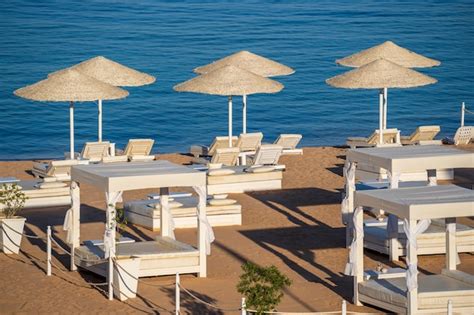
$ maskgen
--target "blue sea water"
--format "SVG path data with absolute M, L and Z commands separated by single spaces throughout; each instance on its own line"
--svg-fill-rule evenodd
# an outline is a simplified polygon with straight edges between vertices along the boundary
M 452 136 L 459 124 L 460 104 L 463 100 L 474 110 L 474 3 L 470 1 L 259 1 L 163 1 L 149 0 L 37 1 L 3 0 L 0 4 L 0 159 L 60 157 L 69 147 L 69 113 L 67 104 L 31 102 L 14 96 L 13 90 L 42 79 L 49 73 L 98 55 L 104 56 L 157 77 L 156 83 L 149 86 L 129 89 L 131 95 L 124 100 L 104 102 L 104 138 L 123 146 L 129 138 L 154 138 L 156 152 L 184 152 L 190 144 L 210 142 L 214 136 L 227 134 L 227 102 L 225 97 L 174 92 L 172 86 L 193 77 L 192 69 L 240 50 L 248 50 L 293 67 L 297 71 L 294 75 L 276 78 L 286 86 L 281 93 L 270 95 L 253 95 L 248 98 L 248 131 L 262 131 L 268 143 L 282 133 L 303 133 L 303 146 L 341 145 L 347 136 L 363 136 L 371 133 L 378 125 L 378 92 L 374 90 L 352 90 L 336 89 L 324 84 L 326 79 L 349 69 L 335 65 L 334 60 L 388 40 L 442 62 L 440 67 L 420 70 L 440 80 L 437 84 L 418 88 L 389 90 L 388 126 L 399 128 L 406 135 L 419 125 L 438 124 L 442 127 L 441 136 Z M 94 103 L 78 103 L 76 107 L 76 150 L 80 150 L 84 141 L 95 141 L 97 133 L 96 107 Z M 234 134 L 241 131 L 241 98 L 235 98 L 234 115 Z M 474 123 L 474 116 L 466 116 L 466 123 Z

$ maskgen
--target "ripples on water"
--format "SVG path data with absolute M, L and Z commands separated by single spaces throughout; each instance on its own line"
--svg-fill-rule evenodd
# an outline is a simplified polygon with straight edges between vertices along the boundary
M 419 125 L 436 124 L 442 125 L 442 136 L 452 135 L 459 124 L 460 101 L 465 101 L 473 107 L 474 64 L 472 53 L 474 49 L 474 11 L 472 2 L 394 2 L 366 1 L 361 3 L 322 1 L 300 1 L 288 3 L 277 1 L 201 2 L 160 2 L 152 0 L 126 1 L 73 1 L 60 0 L 50 3 L 31 1 L 1 1 L 0 7 L 0 159 L 58 157 L 69 148 L 69 121 L 67 104 L 30 102 L 13 96 L 13 90 L 44 78 L 49 73 L 97 55 L 103 55 L 129 66 L 155 75 L 158 81 L 150 86 L 129 89 L 132 94 L 124 100 L 104 102 L 104 138 L 123 146 L 129 138 L 154 137 L 156 152 L 185 151 L 191 143 L 209 143 L 214 136 L 227 134 L 227 103 L 225 97 L 173 92 L 172 86 L 193 76 L 192 69 L 239 50 L 248 50 L 279 61 L 296 69 L 294 76 L 276 78 L 286 86 L 282 92 L 274 95 L 253 95 L 248 98 L 248 131 L 263 131 L 267 142 L 272 141 L 280 133 L 302 133 L 304 146 L 336 145 L 343 144 L 346 136 L 365 136 L 378 126 L 378 95 L 376 90 L 343 90 L 327 86 L 324 80 L 347 69 L 335 65 L 334 60 L 390 39 L 417 52 L 442 61 L 441 67 L 421 70 L 439 80 L 439 84 L 413 89 L 389 90 L 389 127 L 398 127 L 405 135 Z M 79 103 L 76 107 L 76 150 L 80 150 L 83 142 L 96 140 L 97 130 L 95 103 Z M 234 115 L 234 134 L 241 131 L 240 98 L 235 98 Z M 473 122 L 474 117 L 467 117 L 467 122 Z

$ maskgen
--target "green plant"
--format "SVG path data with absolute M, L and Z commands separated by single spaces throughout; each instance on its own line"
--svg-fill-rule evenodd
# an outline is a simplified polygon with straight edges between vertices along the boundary
M 257 314 L 262 314 L 266 311 L 273 311 L 275 307 L 279 304 L 283 295 L 282 290 L 291 285 L 291 280 L 280 272 L 275 266 L 262 267 L 250 262 L 246 262 L 242 267 L 243 273 L 240 277 L 240 281 L 237 285 L 237 289 L 239 293 L 243 294 L 246 299 L 246 305 L 248 309 L 255 310 Z
M 21 191 L 21 187 L 14 183 L 13 184 L 7 183 L 8 184 L 3 184 L 0 190 L 0 202 L 3 206 L 2 212 L 7 219 L 13 217 L 19 211 L 24 207 L 25 202 L 27 199 L 26 195 Z
M 115 219 L 117 231 L 117 234 L 116 239 L 118 240 L 120 236 L 125 229 L 128 223 L 128 221 L 125 215 L 125 212 L 123 208 L 115 208 Z

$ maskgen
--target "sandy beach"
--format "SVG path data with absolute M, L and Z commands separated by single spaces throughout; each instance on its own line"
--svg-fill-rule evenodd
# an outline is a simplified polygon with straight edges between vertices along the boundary
M 243 226 L 218 227 L 214 228 L 216 239 L 212 246 L 212 253 L 208 258 L 208 278 L 198 278 L 193 275 L 181 276 L 182 285 L 200 298 L 225 309 L 238 309 L 241 297 L 236 289 L 242 263 L 250 261 L 263 265 L 275 265 L 293 281 L 279 307 L 278 311 L 339 311 L 342 300 L 352 301 L 352 278 L 343 274 L 348 251 L 345 247 L 345 231 L 340 219 L 341 192 L 343 188 L 342 168 L 346 149 L 330 147 L 304 148 L 304 156 L 283 156 L 280 161 L 286 165 L 282 190 L 231 195 L 243 205 Z M 54 277 L 45 277 L 45 243 L 41 240 L 23 238 L 21 256 L 0 254 L 0 313 L 156 313 L 165 314 L 174 310 L 174 277 L 162 277 L 146 278 L 139 285 L 137 298 L 123 303 L 116 300 L 108 301 L 101 290 L 84 285 L 86 281 L 98 283 L 105 280 L 86 271 L 68 272 L 69 258 L 55 246 L 53 252 L 53 263 L 61 269 L 53 268 Z M 85 185 L 81 195 L 81 240 L 101 239 L 104 231 L 105 203 L 103 194 Z M 62 230 L 64 215 L 68 207 L 49 208 L 24 210 L 19 214 L 27 218 L 25 233 L 45 236 L 46 225 L 51 225 L 56 239 L 65 240 L 65 234 Z M 15 176 L 21 179 L 33 178 L 28 172 L 32 165 L 31 161 L 0 162 L 0 176 Z M 231 311 L 221 312 L 196 302 L 183 292 L 182 297 L 182 309 L 186 314 L 238 314 Z M 426 274 L 439 273 L 445 262 L 444 254 L 419 257 L 419 271 Z M 151 240 L 156 233 L 129 224 L 125 234 L 138 240 Z M 388 266 L 392 266 L 387 257 L 367 250 L 364 262 L 368 268 L 374 268 L 380 262 Z M 474 183 L 473 169 L 456 172 L 455 181 L 468 186 Z M 178 239 L 191 244 L 195 243 L 196 229 L 180 229 L 175 231 Z M 470 254 L 461 254 L 460 270 L 474 273 L 474 257 Z M 157 157 L 177 163 L 187 163 L 191 157 L 177 154 L 165 154 Z M 143 198 L 149 191 L 137 191 L 124 194 L 124 200 Z M 349 303 L 348 310 L 363 312 L 383 312 L 369 307 L 357 307 Z M 463 223 L 474 224 L 474 219 L 465 219 Z M 397 265 L 405 266 L 403 258 Z M 474 150 L 473 146 L 466 149 Z

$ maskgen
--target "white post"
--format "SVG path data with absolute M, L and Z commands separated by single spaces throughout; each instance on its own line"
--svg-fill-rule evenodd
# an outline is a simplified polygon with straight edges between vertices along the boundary
M 407 291 L 407 295 L 408 305 L 407 314 L 417 314 L 418 304 L 417 298 L 418 294 L 418 288 L 414 288 Z M 407 259 L 410 265 L 411 264 L 417 265 L 417 251 L 416 244 L 413 244 L 413 242 L 408 242 L 407 255 Z M 411 235 L 415 235 L 416 238 L 416 232 L 417 220 L 409 219 L 409 225 L 408 229 Z
M 100 98 L 98 101 L 98 142 L 102 142 L 102 101 Z
M 246 309 L 246 302 L 245 297 L 242 297 L 241 302 L 241 315 L 245 315 L 247 314 Z
M 453 313 L 453 308 L 452 301 L 450 300 L 448 300 L 447 309 L 447 313 L 448 315 L 452 315 Z
M 388 102 L 388 89 L 386 88 L 383 89 L 384 100 L 383 113 L 384 111 L 383 124 L 383 128 L 384 130 L 387 129 L 387 120 Z
M 394 238 L 389 238 L 389 257 L 390 261 L 398 261 L 399 259 L 399 242 L 397 237 L 392 237 Z M 399 186 L 399 175 L 401 175 L 392 171 L 390 173 L 390 189 L 397 189 Z M 397 228 L 398 226 L 398 217 L 397 219 Z M 398 234 L 398 230 L 396 234 L 397 236 Z
M 207 263 L 206 242 L 207 228 L 204 221 L 203 223 L 203 218 L 206 218 L 206 207 L 207 193 L 206 186 L 200 186 L 196 191 L 198 195 L 198 214 L 197 212 L 198 233 L 197 238 L 198 236 L 199 263 L 199 277 L 207 277 Z
M 383 122 L 384 116 L 383 112 L 384 102 L 384 94 L 383 89 L 380 89 L 379 94 L 379 144 L 382 145 L 383 143 Z
M 70 108 L 70 160 L 75 159 L 74 154 L 74 104 L 71 100 L 69 110 Z
M 247 128 L 247 95 L 243 95 L 243 119 L 242 117 L 243 123 L 243 134 L 246 134 Z
M 343 300 L 342 303 L 342 307 L 341 314 L 343 315 L 347 315 L 347 304 L 345 300 Z
M 113 257 L 112 248 L 109 248 L 108 261 L 108 275 L 107 279 L 108 283 L 108 300 L 112 301 L 113 299 L 113 268 L 114 270 L 113 261 Z
M 165 211 L 165 209 L 169 209 L 169 188 L 165 187 L 161 188 L 160 189 L 160 206 L 161 204 L 160 211 L 160 235 L 163 237 L 171 237 L 172 235 L 172 228 L 169 223 L 170 219 L 169 217 L 170 213 L 167 211 Z
M 465 126 L 464 125 L 465 117 L 465 104 L 466 103 L 462 102 L 461 111 L 461 127 Z
M 176 273 L 175 293 L 175 314 L 178 315 L 180 314 L 180 277 L 179 273 Z
M 47 276 L 51 276 L 51 227 L 49 226 L 47 226 Z
M 446 268 L 449 270 L 456 270 L 457 260 L 456 237 L 456 218 L 445 218 L 446 230 Z
M 354 232 L 356 236 L 355 240 L 356 260 L 356 267 L 354 271 L 355 272 L 354 279 L 354 304 L 360 306 L 362 305 L 359 299 L 358 284 L 363 281 L 364 267 L 363 261 L 364 259 L 363 244 L 364 240 L 357 235 L 358 231 L 363 231 L 363 211 L 356 211 L 355 215 L 354 226 Z
M 80 185 L 76 182 L 71 182 L 71 203 L 73 222 L 72 227 L 73 231 L 72 232 L 71 253 L 71 257 L 70 270 L 73 271 L 77 270 L 74 259 L 75 255 L 75 248 L 80 246 Z
M 232 147 L 232 96 L 229 96 L 228 99 L 228 127 L 229 143 L 229 147 Z

